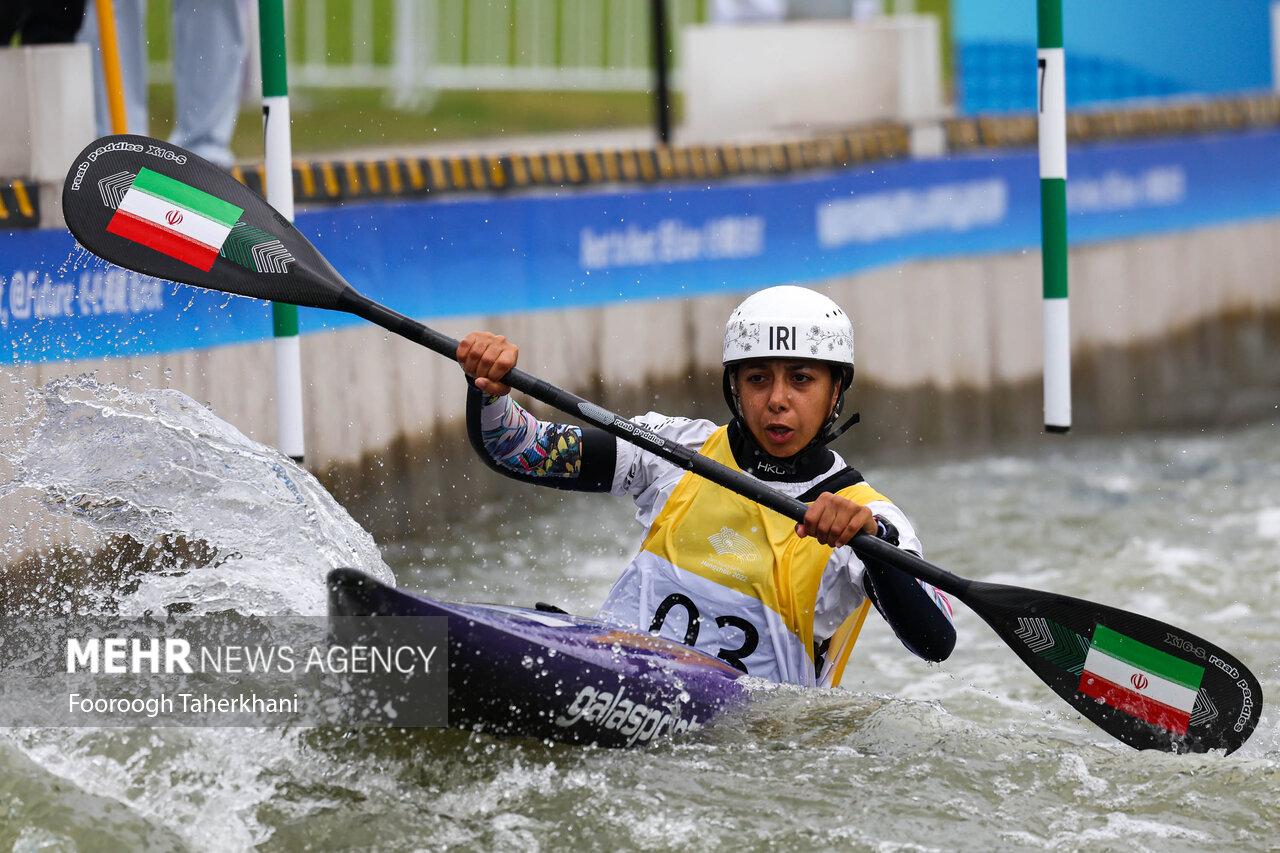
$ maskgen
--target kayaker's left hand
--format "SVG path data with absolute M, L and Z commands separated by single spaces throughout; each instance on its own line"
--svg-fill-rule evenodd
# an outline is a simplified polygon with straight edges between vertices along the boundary
M 477 330 L 466 336 L 459 344 L 456 356 L 466 375 L 472 378 L 477 388 L 486 393 L 500 396 L 510 393 L 511 387 L 499 381 L 518 363 L 518 348 L 503 336 Z
M 801 537 L 810 536 L 827 546 L 835 548 L 848 544 L 857 533 L 864 532 L 875 535 L 879 529 L 874 516 L 869 508 L 844 497 L 824 491 L 810 506 L 801 524 L 797 525 L 796 532 Z

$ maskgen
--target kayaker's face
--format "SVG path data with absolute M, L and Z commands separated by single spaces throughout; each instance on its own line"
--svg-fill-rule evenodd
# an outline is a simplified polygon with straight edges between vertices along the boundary
M 807 447 L 817 435 L 835 405 L 839 389 L 828 366 L 824 363 L 785 359 L 749 361 L 738 367 L 737 388 L 744 421 L 756 441 L 769 453 L 780 458 L 789 458 Z

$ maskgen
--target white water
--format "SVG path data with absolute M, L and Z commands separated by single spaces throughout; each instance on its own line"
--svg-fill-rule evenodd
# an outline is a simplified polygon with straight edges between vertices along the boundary
M 697 738 L 642 751 L 614 752 L 489 738 L 460 732 L 231 729 L 0 729 L 0 850 L 156 849 L 777 850 L 1062 850 L 1169 851 L 1270 850 L 1280 846 L 1280 738 L 1270 709 L 1250 741 L 1234 755 L 1181 756 L 1132 751 L 1091 726 L 1042 685 L 976 617 L 957 605 L 958 649 L 941 667 L 916 661 L 871 617 L 841 692 L 775 688 Z M 1271 700 L 1280 686 L 1280 444 L 1274 423 L 1216 434 L 1046 439 L 1041 446 L 957 462 L 863 470 L 914 517 L 933 562 L 962 575 L 1079 595 L 1155 616 L 1211 639 L 1249 663 Z M 4 546 L 9 562 L 44 531 L 65 525 L 86 552 L 125 534 L 154 550 L 123 582 L 84 570 L 100 594 L 74 606 L 131 609 L 181 604 L 195 609 L 314 614 L 323 604 L 323 576 L 330 566 L 349 565 L 390 576 L 373 543 L 307 474 L 175 392 L 132 393 L 77 379 L 41 389 L 14 388 L 27 412 L 0 451 L 14 477 L 0 492 L 12 520 Z M 637 540 L 628 502 L 531 490 L 477 510 L 471 523 L 432 526 L 429 506 L 415 540 L 383 544 L 401 584 L 442 597 L 526 604 L 538 599 L 592 611 Z M 11 573 L 4 582 L 29 589 L 22 607 L 63 606 L 70 594 Z M 56 568 L 62 587 L 75 582 L 74 554 Z M 174 536 L 203 543 L 198 549 L 174 546 Z
M 167 572 L 142 574 L 139 588 L 119 603 L 126 612 L 183 602 L 197 611 L 227 608 L 254 614 L 274 614 L 286 609 L 305 615 L 324 614 L 324 574 L 336 566 L 353 566 L 391 581 L 392 577 L 372 539 L 327 493 L 312 476 L 280 454 L 249 439 L 178 390 L 159 390 L 137 393 L 82 377 L 60 380 L 40 389 L 11 388 L 25 398 L 25 413 L 0 451 L 13 468 L 12 479 L 0 489 L 0 499 L 25 500 L 30 515 L 20 530 L 11 530 L 2 557 L 13 561 L 22 547 L 44 542 L 43 530 L 60 522 L 71 524 L 77 544 L 85 550 L 123 535 L 146 545 L 174 536 L 201 545 L 203 566 L 173 565 Z

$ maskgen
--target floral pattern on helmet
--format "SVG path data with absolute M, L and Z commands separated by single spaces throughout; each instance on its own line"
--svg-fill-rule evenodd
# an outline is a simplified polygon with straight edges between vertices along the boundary
M 853 345 L 852 337 L 849 333 L 842 331 L 824 331 L 819 325 L 813 325 L 809 330 L 809 346 L 811 354 L 817 356 L 824 352 L 832 353 L 839 349 L 852 351 Z
M 731 343 L 745 353 L 752 351 L 753 347 L 760 343 L 760 329 L 759 324 L 739 321 L 731 321 L 728 325 L 726 331 L 726 343 Z

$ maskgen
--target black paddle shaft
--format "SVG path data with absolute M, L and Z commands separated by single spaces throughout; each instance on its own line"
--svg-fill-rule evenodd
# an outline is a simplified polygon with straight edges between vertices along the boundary
M 149 275 L 232 294 L 348 312 L 454 360 L 459 342 L 359 294 L 299 232 L 261 197 L 229 176 L 225 171 L 183 149 L 146 137 L 124 135 L 100 138 L 83 151 L 71 166 L 63 190 L 63 209 L 70 230 L 79 242 L 106 261 Z M 882 561 L 959 599 L 989 624 L 1002 640 L 1067 703 L 1113 736 L 1135 747 L 1201 753 L 1212 748 L 1232 752 L 1249 737 L 1262 715 L 1262 691 L 1256 677 L 1237 659 L 1219 647 L 1160 621 L 1078 598 L 999 584 L 971 582 L 863 532 L 849 543 L 861 557 Z M 114 221 L 142 169 L 181 183 L 184 192 L 212 197 L 214 205 L 229 204 L 241 211 L 211 265 L 196 266 L 149 240 L 123 234 Z M 571 416 L 579 416 L 624 440 L 794 520 L 800 521 L 808 506 L 746 475 L 663 438 L 603 408 L 515 368 L 504 377 L 505 383 Z M 1186 706 L 1181 719 L 1167 720 L 1163 710 L 1095 698 L 1098 690 L 1086 663 L 1101 635 L 1119 634 L 1149 660 L 1174 660 L 1173 669 L 1186 675 L 1188 663 L 1199 678 L 1188 720 Z M 180 222 L 182 200 L 169 212 Z M 1147 678 L 1139 672 L 1133 676 L 1135 688 Z

